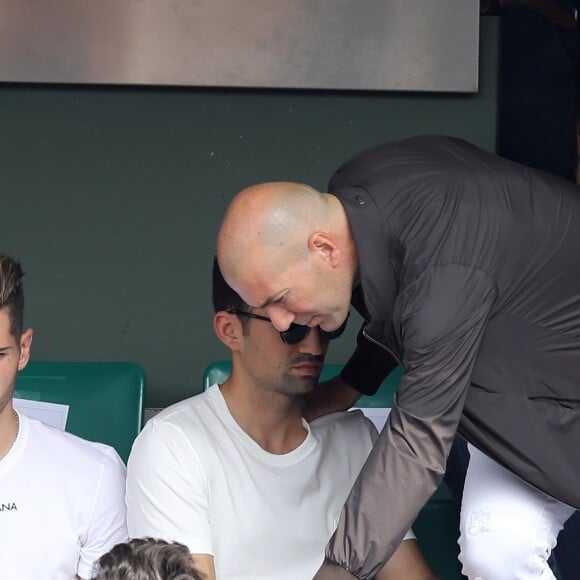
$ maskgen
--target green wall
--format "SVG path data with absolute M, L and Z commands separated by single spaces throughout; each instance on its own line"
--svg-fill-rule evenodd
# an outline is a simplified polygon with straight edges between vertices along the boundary
M 495 149 L 498 42 L 498 20 L 484 17 L 482 26 L 479 94 L 460 95 L 382 93 L 274 91 L 35 85 L 0 85 L 0 176 L 2 192 L 2 250 L 21 258 L 26 271 L 27 323 L 35 328 L 34 360 L 135 361 L 144 368 L 148 381 L 147 406 L 162 406 L 201 390 L 201 372 L 210 361 L 229 356 L 213 335 L 210 296 L 210 273 L 216 233 L 228 202 L 237 191 L 251 183 L 272 180 L 304 181 L 322 189 L 333 169 L 350 155 L 367 146 L 417 133 L 444 133 L 464 137 L 489 150 Z M 358 326 L 355 316 L 346 335 L 330 350 L 328 362 L 345 362 Z

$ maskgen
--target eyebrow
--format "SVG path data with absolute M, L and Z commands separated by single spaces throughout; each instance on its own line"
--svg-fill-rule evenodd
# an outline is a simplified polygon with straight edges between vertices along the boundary
M 256 308 L 259 309 L 264 308 L 273 302 L 274 302 L 274 299 L 272 298 L 268 298 L 264 303 L 260 304 L 254 308 Z
M 281 294 L 276 295 L 274 295 L 278 297 L 272 297 L 268 298 L 265 302 L 255 307 L 258 308 L 264 308 L 268 306 L 270 304 L 275 303 L 280 301 L 284 298 L 288 291 L 284 290 Z

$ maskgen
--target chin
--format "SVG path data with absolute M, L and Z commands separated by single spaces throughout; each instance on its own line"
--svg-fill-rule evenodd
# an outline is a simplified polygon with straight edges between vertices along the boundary
M 332 332 L 336 330 L 341 327 L 341 325 L 346 321 L 347 315 L 341 316 L 343 315 L 336 315 L 329 318 L 320 325 L 322 329 L 328 332 Z
M 295 378 L 287 383 L 284 390 L 287 394 L 297 396 L 306 395 L 313 391 L 317 385 L 318 381 L 318 377 L 306 376 L 307 377 Z

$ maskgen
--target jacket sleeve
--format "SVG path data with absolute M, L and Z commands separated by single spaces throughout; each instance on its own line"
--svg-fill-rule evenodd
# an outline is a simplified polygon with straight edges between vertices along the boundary
M 382 382 L 394 368 L 398 366 L 398 362 L 384 349 L 365 338 L 361 329 L 357 337 L 357 347 L 355 351 L 341 371 L 340 376 L 348 385 L 365 395 L 371 395 L 375 394 Z
M 399 326 L 404 349 L 404 375 L 388 420 L 343 507 L 338 527 L 327 547 L 325 561 L 314 580 L 354 577 L 366 580 L 374 577 L 392 555 L 422 507 L 439 485 L 445 470 L 446 460 L 459 422 L 479 345 L 497 293 L 494 281 L 484 271 L 460 265 L 446 265 L 428 269 L 401 296 L 401 319 L 396 321 Z

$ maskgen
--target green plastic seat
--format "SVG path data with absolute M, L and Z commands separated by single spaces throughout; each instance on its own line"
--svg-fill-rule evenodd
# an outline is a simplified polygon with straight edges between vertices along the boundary
M 112 362 L 40 362 L 32 361 L 18 375 L 14 397 L 31 400 L 65 404 L 69 405 L 66 431 L 92 441 L 101 442 L 113 446 L 126 463 L 133 441 L 142 427 L 145 384 L 145 376 L 141 368 L 134 363 Z
M 421 511 L 413 526 L 419 545 L 433 570 L 441 580 L 459 580 L 464 578 L 461 573 L 461 566 L 458 560 L 459 512 L 457 506 L 446 485 L 442 483 Z M 356 406 L 362 408 L 375 408 L 392 407 L 394 395 L 400 383 L 402 372 L 399 366 L 384 381 L 375 395 L 371 397 L 365 396 L 361 397 Z M 204 373 L 204 390 L 216 383 L 222 384 L 228 377 L 231 371 L 231 361 L 217 361 L 208 366 Z M 337 375 L 341 371 L 342 365 L 324 365 L 320 380 L 327 380 Z

